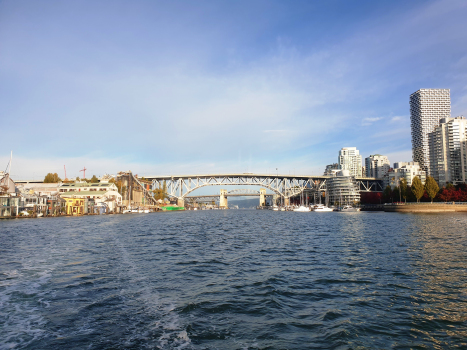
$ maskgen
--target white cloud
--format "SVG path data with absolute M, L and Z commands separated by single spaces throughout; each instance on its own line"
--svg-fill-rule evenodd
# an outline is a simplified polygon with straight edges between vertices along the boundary
M 390 121 L 393 122 L 402 121 L 400 120 L 405 120 L 408 118 L 406 117 L 399 116 L 396 116 L 392 117 Z
M 383 119 L 383 117 L 367 117 L 362 120 L 362 124 L 363 126 L 367 126 L 373 124 L 373 123 Z

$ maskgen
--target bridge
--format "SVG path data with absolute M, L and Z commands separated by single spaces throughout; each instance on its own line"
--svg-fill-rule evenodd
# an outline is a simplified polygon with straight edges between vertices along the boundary
M 224 174 L 186 175 L 152 176 L 145 176 L 144 178 L 152 182 L 152 189 L 161 188 L 166 184 L 167 194 L 170 198 L 176 198 L 178 201 L 178 205 L 183 206 L 186 198 L 194 191 L 201 188 L 209 186 L 256 186 L 268 189 L 284 199 L 285 205 L 288 205 L 290 197 L 296 196 L 306 190 L 314 191 L 318 195 L 326 190 L 326 180 L 332 176 L 315 176 L 305 175 L 301 176 L 291 175 L 279 175 L 247 173 L 228 173 Z M 356 181 L 360 191 L 383 191 L 382 184 L 382 180 L 377 178 L 357 177 Z
M 219 207 L 228 207 L 227 202 L 227 197 L 238 197 L 251 196 L 260 197 L 260 205 L 265 205 L 266 197 L 272 197 L 274 194 L 267 194 L 265 189 L 260 189 L 259 191 L 255 190 L 247 189 L 235 189 L 227 192 L 226 190 L 221 189 L 220 194 L 218 195 L 200 195 L 186 196 L 185 199 L 187 200 L 199 202 L 208 202 L 213 201 L 219 202 Z

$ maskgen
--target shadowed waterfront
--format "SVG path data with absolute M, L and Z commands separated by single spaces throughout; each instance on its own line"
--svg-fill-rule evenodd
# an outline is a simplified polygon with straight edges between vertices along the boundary
M 6 221 L 0 223 L 0 348 L 37 349 L 145 349 L 162 348 L 209 349 L 405 348 L 424 347 L 433 348 L 466 347 L 467 332 L 466 231 L 467 218 L 464 214 L 334 213 L 305 213 L 239 210 L 228 210 L 139 215 L 129 215 Z

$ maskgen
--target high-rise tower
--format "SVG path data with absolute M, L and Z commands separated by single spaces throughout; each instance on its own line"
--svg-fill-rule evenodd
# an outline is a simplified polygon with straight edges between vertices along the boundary
M 362 158 L 358 150 L 354 147 L 343 147 L 339 152 L 338 161 L 338 165 L 339 169 L 344 170 L 349 170 L 351 176 L 362 177 Z
M 436 126 L 438 126 L 441 118 L 450 117 L 451 110 L 450 97 L 450 89 L 421 89 L 410 95 L 410 111 L 413 160 L 419 163 L 420 167 L 430 175 L 430 159 L 429 138 L 428 134 L 432 132 Z

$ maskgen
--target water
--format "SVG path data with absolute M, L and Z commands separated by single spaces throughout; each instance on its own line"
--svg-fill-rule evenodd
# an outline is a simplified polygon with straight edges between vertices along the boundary
M 371 348 L 424 349 L 467 348 L 467 216 L 463 214 L 418 215 L 391 213 L 304 213 L 244 210 L 230 210 L 121 215 L 0 221 L 0 349 L 364 349 Z

